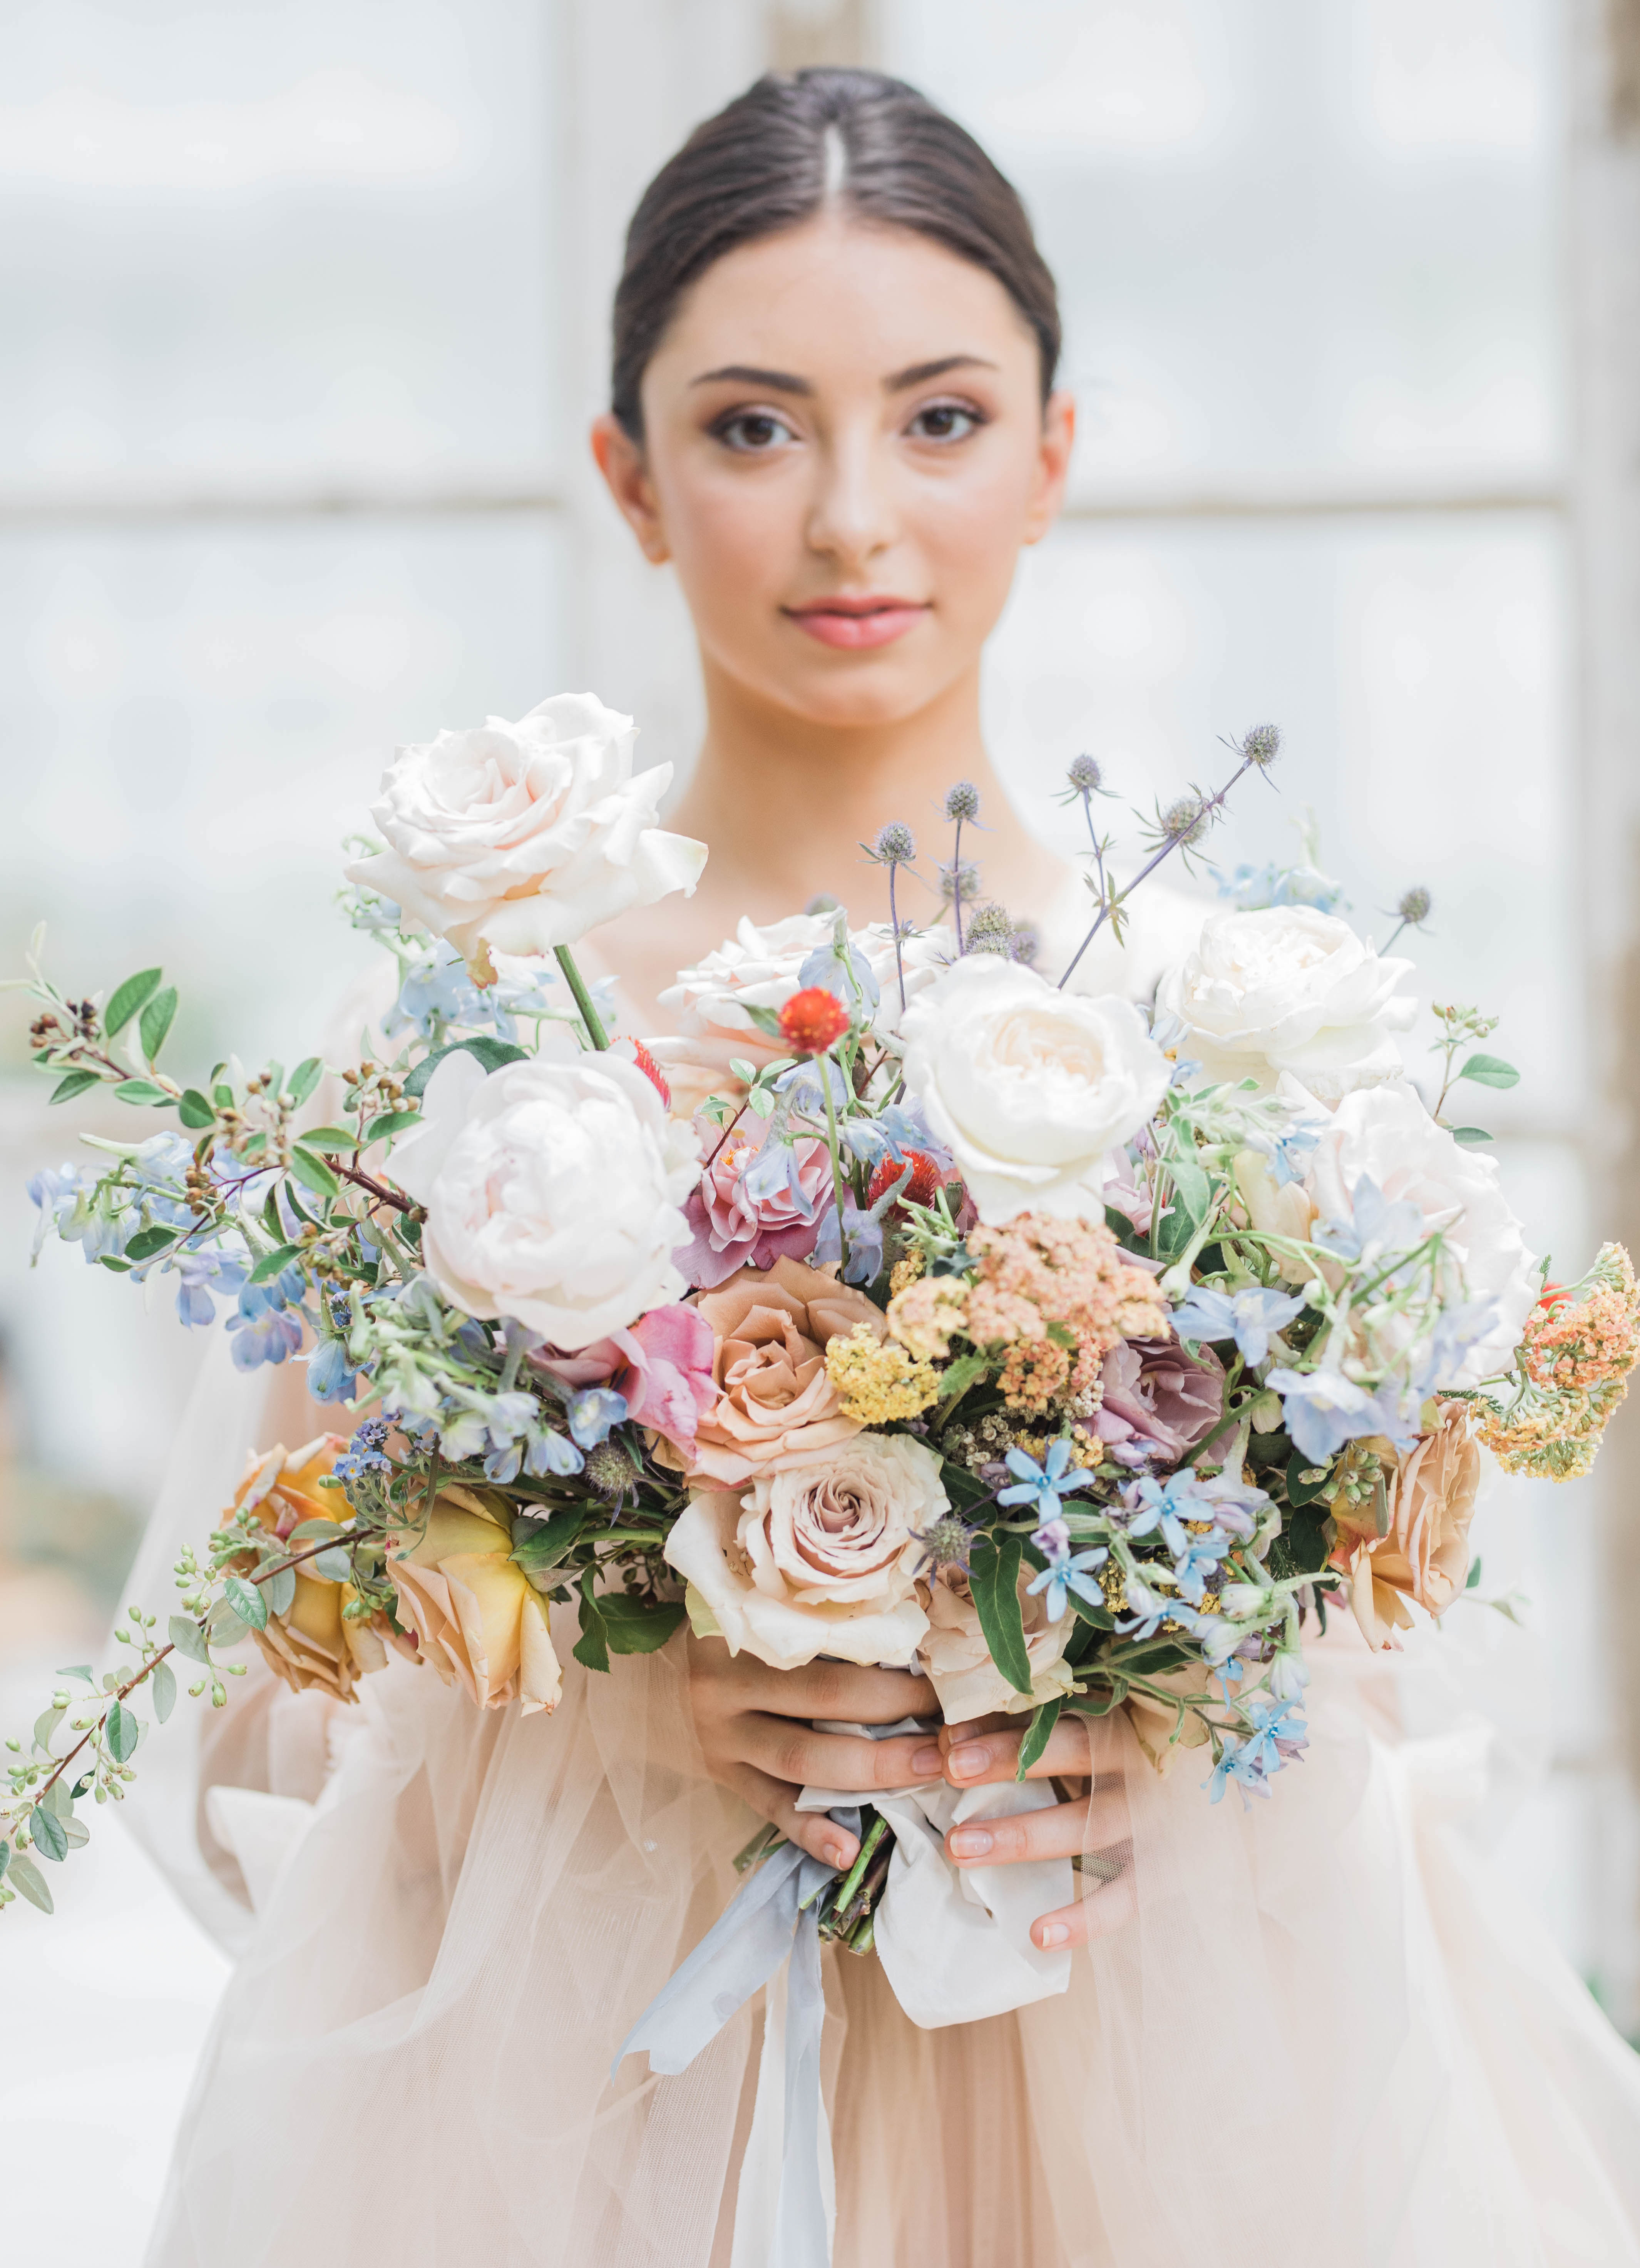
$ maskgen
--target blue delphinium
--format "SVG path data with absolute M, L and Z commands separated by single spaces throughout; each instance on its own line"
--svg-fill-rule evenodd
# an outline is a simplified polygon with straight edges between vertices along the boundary
M 570 1432 L 576 1445 L 585 1452 L 605 1440 L 612 1428 L 624 1420 L 629 1411 L 625 1396 L 606 1386 L 592 1386 L 573 1392 L 566 1402 Z
M 240 1292 L 236 1311 L 229 1316 L 226 1328 L 235 1336 L 231 1357 L 236 1367 L 246 1371 L 265 1364 L 279 1365 L 299 1350 L 304 1332 L 299 1304 L 304 1287 L 302 1277 L 294 1267 L 288 1267 L 268 1285 L 246 1284 Z
M 1283 1329 L 1301 1313 L 1305 1303 L 1302 1295 L 1255 1287 L 1230 1292 L 1198 1285 L 1171 1316 L 1174 1330 L 1180 1340 L 1198 1344 L 1233 1339 L 1245 1364 L 1256 1366 L 1268 1359 L 1270 1335 Z
M 248 1252 L 218 1245 L 186 1248 L 174 1256 L 170 1266 L 179 1280 L 175 1300 L 177 1315 L 187 1328 L 207 1326 L 215 1322 L 215 1298 L 236 1298 L 244 1285 L 249 1265 Z
M 1314 1228 L 1312 1241 L 1341 1257 L 1375 1270 L 1382 1267 L 1386 1258 L 1412 1253 L 1425 1243 L 1429 1233 L 1424 1216 L 1416 1204 L 1389 1199 L 1370 1175 L 1363 1174 L 1351 1192 L 1351 1213 L 1348 1219 L 1331 1219 Z M 1397 1270 L 1385 1280 L 1393 1284 L 1400 1281 L 1405 1270 Z
M 1417 1404 L 1402 1384 L 1392 1379 L 1371 1392 L 1335 1369 L 1324 1367 L 1306 1373 L 1281 1368 L 1270 1373 L 1267 1383 L 1282 1398 L 1284 1418 L 1296 1448 L 1313 1467 L 1326 1464 L 1352 1439 L 1383 1433 L 1399 1448 L 1408 1447 L 1418 1432 Z

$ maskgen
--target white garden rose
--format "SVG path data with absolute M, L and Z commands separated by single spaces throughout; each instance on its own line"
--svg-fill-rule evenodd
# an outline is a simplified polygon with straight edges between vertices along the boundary
M 1154 1114 L 1169 1084 L 1170 1066 L 1134 1005 L 1123 998 L 1063 993 L 1027 967 L 977 954 L 955 963 L 912 1004 L 904 1020 L 905 1083 L 935 1138 L 948 1146 L 984 1224 L 998 1226 L 1024 1210 L 1067 1218 L 1103 1218 L 1101 1191 L 1108 1176 L 1107 1153 L 1127 1143 Z
M 483 728 L 440 733 L 432 743 L 399 748 L 371 815 L 388 847 L 346 867 L 347 876 L 397 902 L 410 921 L 450 940 L 481 976 L 490 970 L 490 953 L 540 957 L 634 906 L 652 904 L 676 890 L 692 894 L 706 858 L 705 845 L 655 827 L 660 802 L 671 781 L 669 763 L 632 773 L 633 722 L 588 695 L 553 696 L 514 724 L 492 717 Z
M 1176 1017 L 1188 1027 L 1189 1040 L 1180 1050 L 1200 1058 L 1209 1078 L 1234 1081 L 1251 1076 L 1269 1089 L 1288 1071 L 1321 1101 L 1331 1102 L 1360 1086 L 1404 1075 L 1393 1033 L 1410 1027 L 1417 1004 L 1400 990 L 1414 964 L 1380 956 L 1345 922 L 1310 906 L 1297 905 L 1213 914 L 1205 923 L 1197 949 L 1162 979 L 1157 996 L 1158 1011 Z
M 698 1143 L 691 1130 L 668 1118 L 654 1084 L 631 1062 L 606 1052 L 513 1061 L 487 1077 L 472 1056 L 462 1050 L 441 1061 L 425 1089 L 423 1124 L 394 1146 L 390 1169 L 399 1184 L 427 1209 L 422 1247 L 425 1265 L 447 1299 L 478 1319 L 514 1318 L 568 1352 L 580 1349 L 683 1295 L 687 1287 L 671 1256 L 689 1233 L 679 1204 L 698 1174 Z
M 1492 1300 L 1496 1320 L 1453 1375 L 1436 1381 L 1444 1388 L 1472 1387 L 1509 1365 L 1540 1289 L 1539 1270 L 1500 1186 L 1498 1166 L 1436 1123 L 1413 1087 L 1401 1080 L 1355 1093 L 1343 1100 L 1322 1132 L 1306 1176 L 1305 1188 L 1321 1219 L 1349 1219 L 1354 1190 L 1363 1176 L 1370 1178 L 1388 1199 L 1416 1206 L 1429 1232 L 1444 1231 L 1447 1250 L 1461 1269 L 1464 1292 L 1469 1301 Z
M 762 1032 L 747 1011 L 752 1007 L 778 1011 L 802 986 L 802 971 L 812 955 L 831 954 L 835 934 L 835 914 L 796 915 L 762 927 L 743 917 L 734 935 L 660 995 L 660 1005 L 669 1019 L 670 1035 L 647 1042 L 672 1088 L 674 1111 L 689 1116 L 709 1094 L 739 1095 L 744 1084 L 728 1067 L 735 1057 L 758 1064 L 791 1053 L 785 1041 Z M 850 931 L 849 946 L 864 961 L 881 993 L 873 1028 L 884 1038 L 900 1028 L 899 983 L 892 932 L 885 923 Z M 934 981 L 956 947 L 949 932 L 929 929 L 901 939 L 901 949 L 907 1002 Z
M 777 1668 L 796 1668 L 823 1655 L 862 1665 L 909 1666 L 929 1625 L 916 1591 L 916 1569 L 924 1553 L 918 1535 L 949 1509 L 937 1457 L 912 1437 L 867 1432 L 791 1469 L 759 1474 L 744 1491 L 713 1489 L 695 1493 L 669 1535 L 662 1556 L 689 1586 L 691 1616 L 698 1632 L 717 1631 L 736 1654 L 742 1649 Z

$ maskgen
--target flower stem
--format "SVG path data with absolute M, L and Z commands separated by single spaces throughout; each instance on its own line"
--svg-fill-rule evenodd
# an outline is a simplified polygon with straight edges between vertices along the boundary
M 839 1275 L 846 1278 L 849 1255 L 849 1248 L 844 1218 L 845 1179 L 840 1161 L 840 1147 L 834 1101 L 830 1079 L 831 1058 L 827 1056 L 817 1058 L 816 1066 L 820 1072 L 824 1097 L 828 1130 L 828 1144 L 831 1165 L 839 1243 Z
M 889 864 L 889 894 L 891 925 L 893 929 L 900 1008 L 903 1015 L 906 1005 L 902 942 L 896 902 L 896 865 L 891 859 Z
M 1058 989 L 1064 989 L 1079 962 L 1108 918 L 1186 837 L 1193 835 L 1204 818 L 1219 816 L 1231 790 L 1252 766 L 1253 759 L 1245 759 L 1230 779 L 1213 795 L 1202 798 L 1199 807 L 1192 814 L 1188 824 L 1170 835 L 1125 890 L 1106 890 L 1094 923 L 1058 983 Z
M 962 918 L 961 837 L 962 821 L 960 814 L 955 821 L 955 839 L 952 869 L 954 923 L 958 957 L 964 953 L 964 941 Z M 902 979 L 902 1009 L 904 1005 Z
M 555 948 L 555 954 L 573 996 L 593 1048 L 601 1051 L 609 1049 L 609 1041 L 594 1005 L 587 988 L 568 946 L 561 945 Z

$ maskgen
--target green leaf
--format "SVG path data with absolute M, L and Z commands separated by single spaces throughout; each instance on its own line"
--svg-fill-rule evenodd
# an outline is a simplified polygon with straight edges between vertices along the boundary
M 117 1698 L 108 1711 L 104 1726 L 104 1736 L 107 1746 L 118 1764 L 127 1763 L 137 1746 L 140 1728 L 138 1720 L 131 1711 Z
M 125 980 L 115 990 L 108 1004 L 103 1020 L 105 1034 L 111 1038 L 117 1035 L 158 990 L 162 979 L 162 968 L 155 968 L 137 974 Z
M 365 1130 L 364 1145 L 368 1146 L 379 1140 L 393 1138 L 421 1123 L 421 1113 L 399 1110 L 381 1114 L 373 1119 Z
M 344 1542 L 331 1549 L 316 1554 L 308 1565 L 314 1572 L 328 1580 L 338 1583 L 351 1581 L 353 1572 L 350 1548 Z
M 293 1547 L 314 1543 L 322 1538 L 331 1539 L 339 1537 L 345 1532 L 337 1523 L 324 1518 L 311 1518 L 296 1526 L 284 1542 Z
M 954 1359 L 941 1375 L 939 1398 L 941 1402 L 955 1399 L 983 1377 L 987 1366 L 987 1359 L 982 1352 L 971 1351 Z
M 249 1627 L 225 1600 L 218 1600 L 211 1611 L 207 1624 L 209 1641 L 212 1646 L 230 1649 L 240 1644 L 249 1634 Z
M 63 1823 L 50 1812 L 41 1808 L 36 1809 L 30 1816 L 30 1830 L 34 1847 L 42 1856 L 60 1864 L 66 1857 L 69 1846 L 67 1833 Z
M 521 1047 L 484 1035 L 476 1035 L 447 1043 L 428 1055 L 403 1081 L 403 1093 L 420 1099 L 437 1065 L 453 1052 L 466 1051 L 475 1057 L 488 1075 L 506 1063 L 524 1059 L 528 1051 Z
M 74 1665 L 58 1668 L 55 1674 L 60 1676 L 74 1677 L 94 1688 L 95 1683 L 90 1665 Z
M 144 1057 L 151 1064 L 157 1058 L 174 1020 L 178 1003 L 177 990 L 172 985 L 155 994 L 142 1010 L 139 1023 L 139 1039 Z
M 22 1896 L 41 1911 L 48 1915 L 55 1911 L 52 1896 L 44 1879 L 25 1852 L 13 1851 L 6 1877 Z
M 1271 1542 L 1266 1563 L 1270 1576 L 1278 1582 L 1319 1572 L 1324 1567 L 1337 1535 L 1335 1524 L 1321 1506 L 1311 1504 L 1286 1514 L 1282 1532 Z
M 140 1107 L 166 1102 L 171 1099 L 164 1089 L 151 1080 L 130 1078 L 115 1087 L 114 1092 L 117 1099 L 130 1105 Z
M 314 1152 L 352 1151 L 358 1144 L 358 1136 L 353 1130 L 333 1124 L 326 1124 L 304 1130 L 299 1137 L 300 1143 Z
M 88 1088 L 100 1083 L 98 1072 L 79 1068 L 70 1071 L 60 1080 L 48 1099 L 49 1103 L 55 1104 L 70 1101 Z
M 190 1087 L 184 1090 L 177 1104 L 179 1119 L 184 1127 L 196 1131 L 215 1124 L 215 1113 L 211 1104 L 197 1089 Z
M 277 1249 L 260 1259 L 250 1272 L 247 1281 L 252 1285 L 268 1281 L 279 1275 L 287 1265 L 300 1257 L 301 1248 L 294 1244 L 283 1244 Z
M 1016 1781 L 1023 1781 L 1031 1766 L 1041 1757 L 1064 1705 L 1064 1696 L 1057 1696 L 1036 1709 L 1020 1749 L 1016 1772 Z
M 324 1073 L 322 1059 L 317 1057 L 310 1057 L 299 1064 L 291 1078 L 288 1090 L 294 1106 L 299 1107 L 307 1101 Z
M 1518 1083 L 1520 1073 L 1517 1068 L 1502 1059 L 1485 1054 L 1474 1054 L 1466 1061 L 1456 1076 L 1498 1089 L 1509 1089 Z
M 665 1645 L 683 1622 L 686 1611 L 682 1603 L 645 1604 L 623 1593 L 606 1593 L 598 1602 L 609 1651 L 619 1654 L 651 1653 Z
M 288 1614 L 294 1602 L 296 1585 L 296 1569 L 286 1565 L 266 1579 L 261 1588 L 270 1616 L 279 1617 Z
M 50 1754 L 49 1742 L 63 1719 L 66 1711 L 55 1707 L 49 1707 L 36 1719 L 33 1731 L 33 1745 L 44 1754 Z
M 137 1233 L 126 1247 L 125 1256 L 133 1263 L 141 1263 L 166 1249 L 177 1241 L 178 1232 L 175 1228 L 154 1225 Z
M 1115 1617 L 1107 1608 L 1095 1605 L 1072 1591 L 1067 1596 L 1072 1613 L 1083 1623 L 1100 1631 L 1110 1631 L 1115 1628 Z
M 113 1255 L 100 1255 L 99 1263 L 114 1272 L 129 1272 L 131 1263 L 122 1257 Z
M 1208 1175 L 1190 1160 L 1169 1155 L 1164 1162 L 1174 1187 L 1169 1208 L 1157 1230 L 1157 1256 L 1170 1258 L 1184 1251 L 1207 1218 L 1212 1201 L 1212 1189 Z
M 210 1653 L 204 1635 L 194 1617 L 179 1614 L 170 1616 L 167 1634 L 177 1653 L 207 1668 L 211 1666 Z
M 1330 1461 L 1323 1466 L 1311 1466 L 1296 1453 L 1287 1466 L 1286 1475 L 1288 1500 L 1295 1507 L 1305 1506 L 1317 1500 L 1332 1478 L 1333 1466 Z M 1313 1481 L 1305 1479 L 1304 1475 L 1319 1471 L 1320 1477 Z
M 227 1603 L 242 1622 L 251 1628 L 259 1631 L 265 1629 L 269 1619 L 269 1608 L 260 1588 L 238 1576 L 231 1575 L 225 1580 L 224 1596 Z
M 1484 1130 L 1472 1126 L 1463 1126 L 1452 1129 L 1453 1138 L 1459 1144 L 1468 1146 L 1492 1142 L 1494 1137 Z
M 168 1661 L 160 1661 L 151 1671 L 148 1681 L 152 1696 L 156 1719 L 160 1723 L 166 1721 L 174 1705 L 177 1693 L 176 1679 Z
M 299 1145 L 292 1149 L 291 1172 L 294 1178 L 317 1196 L 329 1199 L 339 1194 L 340 1183 L 336 1176 L 321 1159 Z
M 528 1575 L 545 1572 L 563 1559 L 590 1516 L 584 1507 L 572 1507 L 554 1511 L 543 1523 L 521 1517 L 513 1523 L 514 1547 L 511 1557 Z
M 1478 1556 L 1472 1564 L 1464 1587 L 1466 1590 L 1474 1589 L 1481 1583 L 1482 1561 Z
M 604 1618 L 592 1588 L 595 1571 L 589 1568 L 583 1572 L 580 1582 L 580 1626 L 581 1634 L 573 1649 L 573 1656 L 590 1670 L 608 1673 L 609 1666 Z
M 999 1537 L 977 1543 L 971 1555 L 971 1592 L 984 1635 L 997 1668 L 1016 1690 L 1029 1694 L 1032 1683 L 1017 1588 L 1022 1559 L 1022 1538 L 1016 1534 L 1005 1533 Z

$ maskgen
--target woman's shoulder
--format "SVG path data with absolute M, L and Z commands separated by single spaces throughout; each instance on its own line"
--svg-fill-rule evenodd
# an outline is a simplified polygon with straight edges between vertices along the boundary
M 1108 922 L 1083 954 L 1070 981 L 1070 989 L 1084 992 L 1118 992 L 1134 999 L 1149 1001 L 1163 974 L 1193 952 L 1215 900 L 1155 880 L 1135 892 L 1124 917 L 1124 937 L 1119 944 Z M 1038 968 L 1056 981 L 1092 925 L 1096 911 L 1080 876 L 1070 873 L 1040 916 Z

